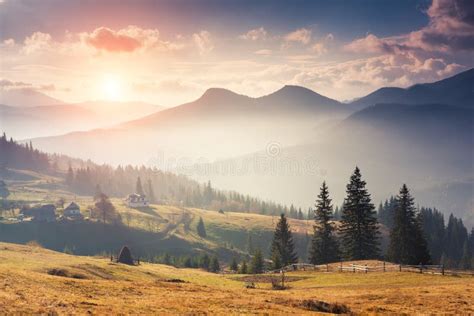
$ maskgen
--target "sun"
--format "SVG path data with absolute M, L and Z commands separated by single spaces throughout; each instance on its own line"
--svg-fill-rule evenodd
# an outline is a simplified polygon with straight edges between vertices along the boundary
M 116 101 L 121 99 L 123 94 L 123 83 L 120 77 L 113 75 L 107 75 L 103 77 L 101 89 L 103 94 L 104 98 L 108 100 L 112 100 Z

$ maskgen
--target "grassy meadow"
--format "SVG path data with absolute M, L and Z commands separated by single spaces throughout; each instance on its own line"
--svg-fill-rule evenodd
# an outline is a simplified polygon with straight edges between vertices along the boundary
M 313 313 L 307 302 L 322 301 L 331 304 L 345 305 L 353 313 L 371 314 L 384 313 L 428 314 L 435 313 L 468 314 L 474 312 L 474 278 L 393 272 L 379 273 L 329 273 L 309 271 L 289 272 L 287 276 L 289 288 L 284 290 L 272 290 L 269 280 L 280 276 L 246 276 L 231 274 L 214 274 L 195 269 L 179 269 L 164 265 L 144 263 L 139 266 L 128 266 L 111 262 L 107 258 L 66 255 L 33 245 L 18 245 L 0 242 L 0 310 L 7 313 L 20 311 L 28 313 L 93 313 L 97 314 L 138 313 L 146 314 L 155 313 L 230 313 L 239 314 L 272 313 L 298 314 Z M 246 284 L 255 277 L 255 289 L 246 288 Z

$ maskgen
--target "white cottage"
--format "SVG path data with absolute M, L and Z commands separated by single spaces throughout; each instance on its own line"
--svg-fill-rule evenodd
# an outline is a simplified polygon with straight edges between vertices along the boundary
M 146 207 L 150 204 L 149 203 L 145 195 L 133 194 L 129 194 L 125 200 L 126 204 L 130 207 Z
M 72 218 L 74 219 L 78 219 L 82 218 L 82 213 L 81 215 L 79 204 L 78 206 L 75 202 L 71 202 L 64 210 L 64 217 Z

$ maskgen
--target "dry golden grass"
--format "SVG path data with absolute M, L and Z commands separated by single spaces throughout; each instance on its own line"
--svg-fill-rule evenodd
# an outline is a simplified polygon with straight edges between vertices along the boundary
M 298 314 L 313 313 L 301 307 L 303 300 L 316 300 L 347 305 L 353 313 L 373 314 L 377 313 L 438 314 L 442 313 L 461 314 L 474 313 L 474 277 L 456 277 L 394 272 L 380 273 L 327 273 L 304 271 L 288 273 L 295 281 L 288 283 L 291 288 L 281 291 L 271 290 L 268 282 L 256 283 L 257 289 L 245 289 L 245 282 L 237 275 L 219 275 L 191 269 L 178 269 L 164 265 L 146 264 L 132 267 L 113 263 L 106 259 L 100 258 L 72 256 L 43 249 L 36 246 L 26 246 L 0 243 L 0 310 L 4 313 L 36 313 L 83 314 L 87 313 L 104 314 L 152 314 L 160 313 L 171 314 L 198 313 L 221 314 L 225 313 L 240 314 Z M 66 276 L 50 275 L 52 268 Z M 169 279 L 181 279 L 184 283 L 173 283 Z

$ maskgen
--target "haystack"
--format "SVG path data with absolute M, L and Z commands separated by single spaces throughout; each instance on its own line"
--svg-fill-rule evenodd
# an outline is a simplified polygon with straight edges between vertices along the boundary
M 125 264 L 132 265 L 134 264 L 130 249 L 126 246 L 124 246 L 121 250 L 118 257 L 117 262 Z

